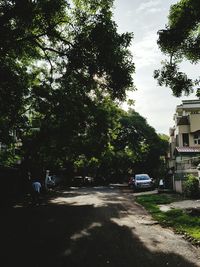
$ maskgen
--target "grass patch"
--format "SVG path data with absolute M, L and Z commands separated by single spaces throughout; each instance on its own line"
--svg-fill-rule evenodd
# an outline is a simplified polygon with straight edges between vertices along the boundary
M 145 195 L 136 197 L 136 201 L 145 207 L 150 213 L 154 219 L 158 221 L 161 225 L 171 227 L 175 230 L 180 233 L 185 233 L 193 238 L 197 240 L 200 240 L 200 217 L 196 216 L 193 216 L 187 213 L 180 209 L 173 209 L 166 212 L 164 212 L 160 210 L 158 205 L 167 204 L 183 199 L 181 196 L 174 194 L 162 194 L 158 195 Z

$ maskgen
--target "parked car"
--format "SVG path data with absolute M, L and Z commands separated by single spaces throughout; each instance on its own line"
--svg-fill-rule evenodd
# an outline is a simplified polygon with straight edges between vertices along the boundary
M 84 185 L 84 177 L 82 176 L 74 176 L 72 180 L 72 186 L 76 186 L 74 187 L 78 186 L 79 187 Z
M 51 176 L 52 181 L 54 181 L 55 186 L 57 186 L 61 185 L 63 181 L 63 177 L 60 175 L 55 174 Z
M 105 186 L 109 185 L 109 178 L 106 179 L 106 178 L 102 176 L 98 176 L 94 178 L 94 185 L 97 186 Z
M 132 178 L 132 182 L 129 183 L 132 183 L 132 188 L 136 190 L 139 189 L 153 189 L 154 187 L 154 185 L 152 179 L 148 174 L 137 174 Z
M 94 178 L 89 176 L 85 176 L 84 180 L 84 184 L 87 185 L 92 185 L 94 182 Z

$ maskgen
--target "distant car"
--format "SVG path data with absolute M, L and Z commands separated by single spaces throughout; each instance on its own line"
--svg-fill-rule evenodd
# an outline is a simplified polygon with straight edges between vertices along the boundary
M 97 186 L 105 186 L 109 185 L 109 179 L 107 178 L 106 180 L 106 178 L 102 176 L 98 176 L 94 178 L 94 185 Z
M 72 180 L 72 186 L 78 186 L 79 187 L 84 185 L 84 177 L 82 176 L 74 176 Z
M 93 177 L 85 176 L 84 179 L 84 184 L 87 185 L 92 185 L 94 182 L 94 178 Z
M 152 180 L 148 174 L 136 174 L 132 179 L 132 185 L 133 189 L 153 189 L 153 184 Z
M 51 180 L 54 182 L 55 186 L 58 186 L 62 184 L 63 178 L 62 176 L 54 174 L 54 175 L 51 176 Z

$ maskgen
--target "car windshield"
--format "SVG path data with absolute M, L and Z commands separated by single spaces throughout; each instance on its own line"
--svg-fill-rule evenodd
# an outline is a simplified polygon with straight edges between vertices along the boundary
M 150 180 L 150 177 L 149 177 L 145 175 L 136 175 L 135 178 L 137 180 Z

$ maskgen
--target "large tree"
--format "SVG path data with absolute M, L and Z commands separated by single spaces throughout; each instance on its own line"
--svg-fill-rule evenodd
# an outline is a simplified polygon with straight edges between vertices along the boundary
M 126 91 L 133 87 L 132 74 L 135 68 L 128 48 L 132 39 L 132 33 L 118 34 L 116 25 L 112 18 L 112 7 L 113 1 L 103 0 L 96 1 L 76 0 L 72 1 L 58 0 L 39 0 L 33 1 L 25 0 L 19 1 L 15 0 L 9 1 L 0 0 L 0 28 L 1 32 L 0 43 L 0 74 L 1 78 L 0 87 L 0 103 L 1 111 L 0 120 L 1 142 L 7 143 L 12 142 L 9 138 L 11 130 L 15 130 L 23 142 L 24 156 L 37 158 L 42 146 L 44 159 L 46 156 L 48 148 L 52 148 L 55 154 L 62 158 L 68 146 L 68 154 L 73 153 L 74 149 L 72 145 L 77 138 L 85 131 L 87 118 L 93 107 L 92 103 L 96 95 L 109 96 L 113 99 L 125 100 Z
M 36 61 L 44 59 L 49 60 L 48 51 L 54 50 L 53 49 L 52 41 L 59 39 L 55 37 L 59 34 L 58 26 L 65 17 L 64 9 L 66 4 L 65 1 L 29 1 L 25 0 L 19 1 L 10 1 L 2 0 L 0 3 L 0 30 L 1 32 L 0 39 L 0 119 L 1 141 L 7 143 L 12 129 L 22 127 L 26 121 L 26 111 L 29 107 L 31 98 L 31 92 L 36 82 L 42 75 L 42 68 L 34 68 Z
M 154 77 L 158 80 L 158 84 L 167 86 L 171 88 L 174 95 L 177 96 L 181 96 L 183 92 L 187 95 L 190 94 L 199 83 L 199 77 L 194 80 L 190 78 L 186 74 L 181 71 L 179 64 L 186 59 L 191 63 L 195 64 L 199 63 L 200 57 L 200 6 L 198 0 L 181 0 L 176 4 L 171 6 L 168 19 L 168 24 L 165 29 L 159 31 L 158 33 L 159 35 L 158 44 L 160 48 L 163 53 L 169 56 L 169 61 L 164 61 L 162 69 L 154 71 Z M 197 89 L 196 93 L 199 97 L 199 90 Z
M 149 125 L 145 118 L 135 111 L 131 109 L 127 112 L 123 112 L 120 117 L 119 121 L 121 126 L 118 128 L 118 132 L 117 137 L 114 141 L 115 154 L 113 158 L 113 164 L 115 165 L 115 169 L 121 176 L 127 175 L 129 171 L 130 174 L 137 173 L 148 173 L 154 177 L 158 177 L 159 173 L 158 168 L 160 167 L 162 159 L 160 158 L 166 156 L 166 152 L 168 148 L 168 142 L 164 140 L 157 135 L 154 128 Z

